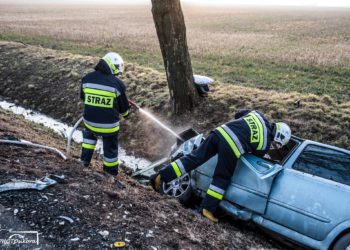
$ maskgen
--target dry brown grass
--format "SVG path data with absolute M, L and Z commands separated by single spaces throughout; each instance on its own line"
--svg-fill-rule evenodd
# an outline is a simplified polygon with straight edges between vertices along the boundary
M 203 8 L 184 6 L 184 10 L 187 26 L 188 40 L 191 53 L 196 57 L 201 57 L 205 55 L 214 55 L 219 61 L 221 57 L 229 56 L 236 58 L 249 58 L 263 60 L 272 60 L 278 63 L 294 63 L 331 66 L 338 65 L 342 66 L 350 64 L 350 9 L 326 9 L 248 8 L 239 7 L 221 8 Z M 150 6 L 140 6 L 134 7 L 118 6 L 19 6 L 1 5 L 0 10 L 0 33 L 10 32 L 27 35 L 43 35 L 59 39 L 65 39 L 78 42 L 106 46 L 113 44 L 135 51 L 146 51 L 159 54 L 159 48 L 151 13 Z
M 306 138 L 350 149 L 350 101 L 339 103 L 331 97 L 296 93 L 282 93 L 275 91 L 268 91 L 217 82 L 213 86 L 210 94 L 193 113 L 189 112 L 178 117 L 173 117 L 170 112 L 169 95 L 165 75 L 152 69 L 141 67 L 135 64 L 128 64 L 128 70 L 123 78 L 126 84 L 129 97 L 161 117 L 169 125 L 178 131 L 185 127 L 193 127 L 199 131 L 206 133 L 217 126 L 233 118 L 236 111 L 241 108 L 251 108 L 260 110 L 270 118 L 276 121 L 284 121 L 290 124 L 294 134 Z M 72 123 L 80 116 L 82 106 L 78 98 L 80 77 L 91 70 L 98 58 L 82 56 L 33 46 L 27 46 L 17 43 L 0 42 L 0 50 L 2 57 L 0 64 L 0 81 L 3 82 L 4 88 L 0 88 L 0 95 L 9 97 L 21 104 L 43 112 L 55 117 Z M 156 145 L 159 153 L 168 148 L 159 142 L 159 137 L 164 142 L 169 136 L 156 126 L 152 129 L 152 133 L 148 134 L 143 127 L 144 121 L 134 113 L 129 120 L 123 122 L 122 128 L 123 132 L 122 140 L 125 146 L 132 145 L 132 149 L 147 155 L 145 152 Z M 139 139 L 146 136 L 150 140 L 146 143 L 141 143 Z M 297 107 L 293 104 L 297 100 L 301 100 L 301 106 Z M 16 70 L 21 66 L 25 68 L 20 71 Z M 152 126 L 152 122 L 148 122 L 147 126 Z M 28 85 L 35 85 L 34 89 Z
M 340 102 L 349 101 L 350 95 L 350 9 L 334 9 L 320 8 L 316 9 L 298 8 L 246 8 L 240 7 L 218 8 L 183 6 L 187 27 L 187 33 L 193 68 L 195 73 L 208 75 L 222 82 L 268 90 L 272 89 L 282 92 L 298 92 L 307 94 L 328 95 Z M 151 6 L 115 6 L 13 5 L 0 5 L 0 40 L 15 41 L 87 55 L 100 56 L 111 49 L 120 52 L 126 61 L 163 71 L 164 69 L 151 13 Z

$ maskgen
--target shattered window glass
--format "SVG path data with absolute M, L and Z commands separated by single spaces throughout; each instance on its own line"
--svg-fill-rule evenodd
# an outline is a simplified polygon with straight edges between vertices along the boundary
M 343 184 L 350 185 L 350 155 L 339 151 L 328 148 L 323 147 L 314 145 L 308 145 L 293 165 L 293 169 L 301 171 L 306 173 L 324 178 L 338 182 Z

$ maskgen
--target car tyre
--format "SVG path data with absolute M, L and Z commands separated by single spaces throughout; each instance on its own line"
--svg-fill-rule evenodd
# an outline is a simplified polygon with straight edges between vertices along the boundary
M 337 240 L 333 248 L 333 250 L 350 250 L 350 233 L 347 233 Z
M 166 195 L 176 198 L 180 201 L 180 203 L 186 206 L 192 206 L 196 200 L 195 197 L 192 186 L 191 185 L 191 179 L 190 174 L 185 174 L 185 175 L 168 183 L 162 182 L 161 185 L 161 192 Z
M 194 188 L 190 185 L 186 192 L 182 194 L 182 195 L 178 197 L 179 202 L 185 206 L 190 207 L 196 204 L 197 198 L 194 193 L 193 189 Z

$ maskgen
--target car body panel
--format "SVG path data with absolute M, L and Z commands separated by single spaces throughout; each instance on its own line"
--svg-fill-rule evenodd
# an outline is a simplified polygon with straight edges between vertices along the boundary
M 265 160 L 250 154 L 246 154 L 239 159 L 234 173 L 231 180 L 230 184 L 225 193 L 225 199 L 229 201 L 233 201 L 237 204 L 246 208 L 248 208 L 255 212 L 263 214 L 266 208 L 268 198 L 275 175 L 283 168 L 277 164 L 272 164 Z M 197 187 L 203 191 L 207 190 L 212 180 L 217 160 L 217 156 L 216 156 L 195 170 L 200 174 L 196 175 L 199 179 L 195 180 Z
M 223 201 L 219 205 L 230 215 L 246 221 L 251 220 L 262 227 L 285 237 L 299 244 L 316 249 L 328 249 L 339 235 L 350 230 L 350 186 L 293 169 L 293 165 L 305 148 L 309 145 L 315 145 L 328 148 L 350 154 L 350 151 L 328 145 L 299 138 L 292 136 L 293 147 L 287 147 L 286 154 L 282 154 L 281 165 L 273 163 L 267 160 L 248 154 L 243 155 L 238 162 L 230 184 L 225 193 Z M 217 162 L 217 156 L 215 156 L 190 173 L 192 189 L 197 196 L 204 197 L 211 182 Z M 171 161 L 189 153 L 200 145 L 204 136 L 189 130 L 188 136 L 185 143 L 179 141 L 173 148 L 173 152 L 170 158 Z M 142 176 L 158 171 L 161 165 L 157 163 L 154 168 L 146 169 L 147 174 L 142 171 L 137 176 Z
M 230 184 L 224 196 L 224 201 L 219 205 L 232 215 L 244 220 L 251 220 L 270 230 L 274 231 L 306 246 L 319 249 L 327 249 L 340 232 L 349 229 L 350 213 L 346 207 L 350 208 L 350 187 L 346 185 L 298 171 L 291 168 L 295 161 L 306 146 L 312 144 L 338 150 L 338 148 L 307 140 L 303 141 L 299 140 L 299 145 L 291 151 L 291 155 L 287 157 L 283 167 L 247 153 L 238 162 Z M 217 160 L 217 155 L 194 171 L 193 178 L 195 188 L 199 190 L 203 198 L 211 182 Z M 341 152 L 349 153 L 346 149 Z M 269 177 L 268 171 L 273 172 Z
M 276 179 L 270 197 L 266 212 L 265 217 L 269 219 L 307 236 L 320 241 L 326 238 L 327 234 L 337 225 L 345 220 L 350 220 L 350 187 L 318 177 L 295 170 L 291 169 L 284 169 Z M 347 206 L 349 210 L 344 209 Z
M 332 244 L 336 238 L 336 237 L 340 235 L 344 232 L 349 230 L 350 226 L 350 221 L 345 221 L 334 228 L 327 236 L 324 240 L 320 241 L 314 239 L 292 230 L 287 227 L 283 226 L 279 224 L 269 220 L 259 215 L 253 215 L 252 220 L 257 224 L 264 228 L 290 239 L 291 240 L 296 243 L 311 248 L 316 249 L 325 250 L 329 249 Z

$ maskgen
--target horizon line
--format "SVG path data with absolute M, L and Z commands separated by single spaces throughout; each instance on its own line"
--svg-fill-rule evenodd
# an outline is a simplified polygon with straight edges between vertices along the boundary
M 348 5 L 337 5 L 301 4 L 269 4 L 247 3 L 230 3 L 222 4 L 224 3 L 219 4 L 211 3 L 205 2 L 207 3 L 195 3 L 183 2 L 182 5 L 185 6 L 189 6 L 208 7 L 206 6 L 215 7 L 233 7 L 237 6 L 244 7 L 295 7 L 318 8 L 350 8 L 350 4 Z M 114 2 L 76 2 L 72 2 L 52 1 L 48 3 L 33 1 L 35 2 L 21 1 L 17 1 L 19 2 L 7 0 L 3 1 L 0 0 L 0 5 L 59 5 L 72 5 L 70 6 L 76 5 L 83 6 L 81 5 L 92 6 L 100 5 L 107 6 L 147 6 L 151 6 L 151 3 L 139 2 L 126 3 Z

